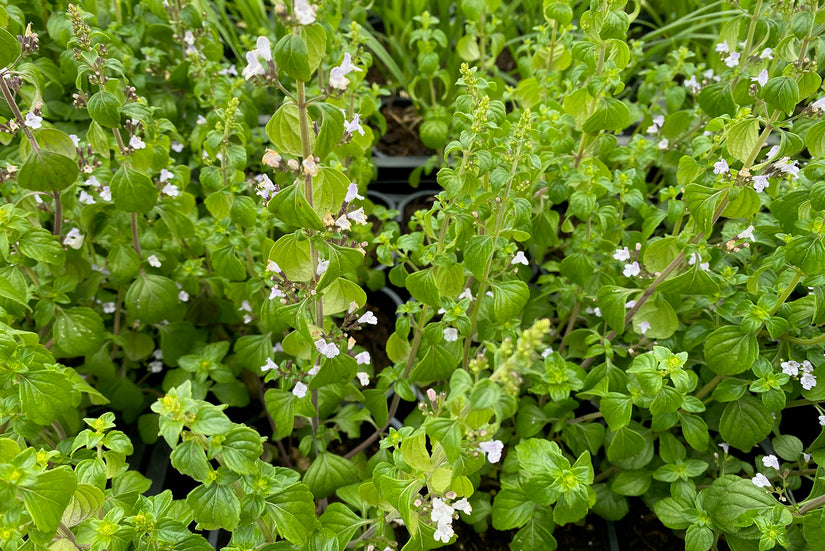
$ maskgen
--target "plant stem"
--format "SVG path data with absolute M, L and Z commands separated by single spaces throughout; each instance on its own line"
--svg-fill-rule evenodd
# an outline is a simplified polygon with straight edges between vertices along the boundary
M 782 336 L 781 339 L 795 344 L 806 345 L 814 345 L 819 344 L 825 341 L 825 334 L 822 334 L 817 337 L 806 339 L 788 336 Z
M 714 378 L 702 387 L 697 393 L 695 397 L 700 400 L 712 391 L 718 383 L 722 381 L 723 377 L 721 374 L 717 374 Z
M 562 353 L 565 347 L 565 340 L 572 330 L 574 326 L 577 319 L 581 304 L 578 300 L 574 306 L 569 319 L 564 333 L 561 339 L 558 352 L 560 354 Z
M 800 269 L 795 269 L 796 273 L 793 279 L 783 291 L 777 299 L 776 304 L 769 314 L 769 316 L 774 316 L 781 307 L 785 302 L 788 297 L 793 291 L 796 287 L 802 277 L 802 273 Z
M 817 497 L 806 503 L 799 508 L 799 513 L 802 515 L 824 504 L 825 504 L 825 494 Z
M 131 224 L 133 245 L 134 249 L 139 257 L 142 259 L 142 254 L 139 239 L 137 219 L 137 214 L 133 212 L 131 215 Z
M 0 89 L 19 126 L 24 132 L 35 154 L 40 158 L 40 148 L 30 128 L 25 124 L 25 120 L 4 78 L 5 72 L 4 70 L 0 75 Z

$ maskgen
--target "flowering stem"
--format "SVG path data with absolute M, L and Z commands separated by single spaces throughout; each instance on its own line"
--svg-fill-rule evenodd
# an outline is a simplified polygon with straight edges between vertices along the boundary
M 62 226 L 62 205 L 58 191 L 54 191 L 52 195 L 54 199 L 55 205 L 55 217 L 53 231 L 53 235 L 58 236 L 60 235 Z
M 753 164 L 769 135 L 772 130 L 772 125 L 777 119 L 781 112 L 775 109 L 769 118 L 765 127 L 759 136 L 748 158 L 743 165 L 743 171 L 748 171 Z
M 802 277 L 802 271 L 795 267 L 796 272 L 794 277 L 778 298 L 776 304 L 772 310 L 770 311 L 769 316 L 774 316 L 781 307 L 785 302 L 788 297 L 793 291 L 796 287 Z
M 131 216 L 131 223 L 132 233 L 133 247 L 138 255 L 142 260 L 142 255 L 141 248 L 139 240 L 137 218 L 137 214 L 133 212 Z
M 781 339 L 787 341 L 791 343 L 803 345 L 815 345 L 820 343 L 825 342 L 825 333 L 816 337 L 808 339 L 799 338 L 790 336 L 782 336 Z
M 740 60 L 740 67 L 744 65 L 750 53 L 750 50 L 753 44 L 753 40 L 763 1 L 764 0 L 758 0 L 754 11 L 751 16 L 751 21 L 749 27 L 747 38 L 743 54 Z
M 717 374 L 713 379 L 706 384 L 696 393 L 695 397 L 700 400 L 702 399 L 714 389 L 716 385 L 723 380 L 723 375 Z
M 40 158 L 40 151 L 39 146 L 30 128 L 26 125 L 25 120 L 5 80 L 5 70 L 0 76 L 0 89 L 18 124 L 24 132 L 27 138 L 30 143 L 35 154 Z

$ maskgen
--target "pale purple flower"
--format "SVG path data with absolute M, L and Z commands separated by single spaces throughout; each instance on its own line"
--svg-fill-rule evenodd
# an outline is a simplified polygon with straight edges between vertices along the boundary
M 199 114 L 197 117 L 196 122 L 196 124 L 201 125 L 203 125 L 207 123 L 207 118 L 202 115 Z M 206 154 L 205 150 L 204 153 L 205 154 Z
M 485 454 L 488 461 L 492 463 L 497 463 L 501 458 L 504 445 L 500 440 L 492 440 L 490 441 L 480 442 L 478 446 L 480 451 Z
M 324 356 L 328 358 L 333 358 L 339 355 L 340 351 L 338 347 L 332 342 L 328 343 L 322 338 L 315 341 L 315 346 L 318 352 Z
M 691 93 L 696 94 L 701 91 L 701 85 L 696 79 L 695 75 L 691 75 L 690 78 L 684 81 L 684 85 Z
M 621 248 L 623 249 L 618 249 L 614 252 L 613 257 L 615 260 L 626 261 L 630 259 L 631 255 L 628 247 Z
M 790 361 L 782 362 L 780 365 L 783 373 L 788 375 L 794 377 L 798 376 L 800 364 L 797 362 L 792 360 L 788 360 Z
M 174 173 L 164 168 L 160 170 L 159 180 L 161 183 L 166 182 L 174 177 Z
M 368 311 L 358 318 L 357 323 L 362 324 L 377 325 L 378 319 L 373 312 Z
M 309 4 L 308 0 L 294 0 L 293 5 L 293 14 L 299 25 L 310 25 L 316 21 L 316 14 L 317 6 Z
M 182 143 L 173 140 L 171 143 L 171 148 L 174 152 L 179 153 L 183 150 L 184 147 Z
M 634 262 L 626 264 L 623 270 L 623 275 L 626 277 L 631 277 L 638 276 L 641 272 L 640 266 L 638 262 L 634 261 Z
M 130 147 L 136 150 L 144 149 L 146 146 L 142 139 L 138 136 L 134 135 L 130 138 L 129 145 Z
M 825 111 L 825 97 L 824 97 L 814 101 L 811 105 L 811 109 L 814 111 L 818 111 L 820 112 Z
M 723 450 L 724 453 L 729 453 L 729 444 L 725 442 L 722 442 L 717 445 Z
M 100 197 L 105 201 L 111 201 L 111 194 L 110 187 L 108 186 L 103 186 L 100 192 Z
M 265 67 L 261 64 L 260 59 L 256 50 L 252 50 L 245 53 L 247 65 L 242 71 L 242 75 L 246 81 L 257 75 L 264 75 L 266 71 Z M 204 123 L 198 122 L 199 125 Z
M 281 270 L 278 264 L 273 260 L 269 260 L 266 267 L 266 271 L 276 273 L 281 271 Z
M 468 299 L 473 300 L 473 296 L 470 288 L 465 288 L 460 294 L 458 297 L 459 300 L 466 299 Z
M 724 41 L 720 43 L 717 43 L 715 47 L 715 51 L 718 53 L 729 53 L 730 51 L 727 41 Z
M 347 217 L 351 220 L 359 224 L 365 225 L 368 223 L 363 207 L 359 207 L 359 208 L 352 212 L 348 213 Z
M 67 234 L 63 240 L 63 244 L 71 248 L 76 250 L 81 248 L 83 244 L 85 236 L 76 228 L 72 228 Z
M 754 229 L 754 225 L 750 225 L 746 229 L 739 233 L 739 238 L 742 239 L 748 239 L 752 242 L 755 241 L 753 234 Z
M 365 131 L 360 123 L 360 114 L 356 113 L 353 117 L 353 119 L 351 122 L 346 120 L 344 122 L 345 132 L 351 134 L 358 132 L 361 136 L 365 136 Z
M 454 530 L 450 524 L 438 524 L 436 529 L 433 535 L 434 539 L 443 543 L 448 543 L 454 534 Z
M 772 60 L 773 58 L 772 52 L 773 52 L 772 48 L 768 47 L 767 47 L 762 50 L 762 51 L 759 56 L 760 59 L 767 60 Z
M 162 349 L 156 349 L 153 353 L 152 355 L 154 359 L 161 360 L 163 359 L 163 354 Z
M 818 417 L 818 421 L 821 426 L 825 426 L 825 415 L 819 415 Z
M 350 53 L 345 53 L 342 63 L 338 67 L 334 67 L 330 72 L 329 84 L 334 88 L 341 90 L 345 90 L 348 86 L 350 82 L 346 77 L 346 75 L 352 72 L 360 72 L 363 70 L 352 64 Z
M 87 185 L 93 187 L 100 187 L 100 183 L 94 175 L 92 175 L 85 181 L 85 185 Z
M 250 304 L 248 300 L 243 300 L 241 306 L 238 310 L 239 311 L 252 312 L 252 309 Z
M 800 378 L 800 382 L 802 386 L 805 390 L 811 390 L 817 385 L 817 381 L 816 376 L 810 373 L 803 373 Z
M 648 330 L 649 330 L 651 326 L 650 322 L 646 321 L 641 321 L 639 325 L 640 334 L 645 335 Z
M 778 460 L 778 459 L 775 455 L 771 454 L 763 457 L 762 462 L 765 467 L 769 467 L 779 471 L 780 466 Z
M 511 265 L 520 264 L 527 266 L 529 265 L 528 259 L 526 257 L 523 251 L 518 251 L 513 258 L 510 263 Z
M 163 368 L 163 362 L 161 361 L 156 361 L 158 360 L 148 363 L 150 372 L 154 374 L 162 372 Z
M 541 352 L 541 356 L 542 358 L 546 358 L 549 356 L 553 353 L 553 348 L 551 347 L 547 347 Z
M 72 141 L 75 147 L 79 147 L 79 140 L 78 136 L 74 134 L 70 134 L 69 137 Z
M 347 191 L 344 201 L 346 203 L 352 202 L 353 200 L 358 199 L 362 200 L 365 198 L 358 193 L 358 185 L 354 183 L 349 183 Z
M 453 342 L 457 341 L 458 337 L 458 331 L 456 328 L 448 327 L 443 330 L 443 336 L 445 341 L 449 342 Z
M 115 312 L 116 308 L 116 304 L 113 302 L 107 302 L 102 304 L 102 309 L 105 314 L 111 314 Z
M 254 177 L 257 182 L 256 189 L 257 189 L 256 194 L 266 200 L 268 200 L 277 193 L 277 188 L 271 180 L 265 173 Z
M 692 253 L 688 260 L 688 265 L 695 265 L 698 261 L 700 269 L 704 271 L 709 271 L 709 262 L 701 262 L 701 256 L 697 253 Z
M 771 483 L 765 475 L 761 473 L 757 473 L 752 479 L 752 483 L 758 487 L 769 488 L 773 485 Z
M 357 377 L 361 385 L 365 387 L 369 385 L 369 375 L 368 373 L 360 371 L 356 373 L 356 377 Z
M 38 116 L 33 112 L 28 112 L 25 117 L 24 125 L 32 129 L 37 129 L 41 128 L 43 119 L 42 117 Z
M 669 145 L 669 140 L 666 138 L 664 138 L 658 142 L 657 146 L 659 150 L 664 150 L 668 149 Z
M 266 61 L 271 61 L 272 57 L 271 44 L 269 40 L 266 36 L 259 36 L 256 42 L 256 51 L 257 55 Z
M 761 192 L 769 186 L 768 175 L 757 175 L 752 177 L 754 191 Z
M 274 286 L 271 290 L 269 297 L 268 296 L 269 300 L 275 300 L 273 299 L 279 298 L 286 297 L 285 293 L 278 287 Z
M 808 373 L 813 373 L 814 369 L 814 368 L 810 361 L 806 360 L 804 360 L 801 365 L 801 368 L 803 372 Z
M 167 183 L 162 190 L 162 194 L 172 197 L 176 197 L 179 196 L 180 192 L 179 188 L 175 184 Z
M 595 307 L 592 312 L 596 315 L 595 316 L 600 318 L 602 317 L 602 313 L 599 307 Z
M 768 71 L 764 68 L 759 74 L 759 75 L 755 77 L 751 77 L 751 81 L 758 83 L 760 87 L 764 87 L 768 80 Z
M 790 174 L 794 179 L 798 179 L 800 169 L 797 165 L 798 161 L 795 160 L 791 161 L 788 157 L 784 157 L 774 163 L 774 167 L 779 169 L 782 173 Z
M 90 205 L 95 203 L 95 198 L 84 190 L 81 190 L 78 198 L 78 202 L 82 204 Z
M 740 58 L 740 54 L 737 52 L 732 52 L 725 58 L 724 62 L 726 66 L 732 68 L 738 65 Z
M 185 291 L 183 290 L 179 290 L 178 296 L 178 300 L 181 302 L 188 302 L 190 298 L 189 294 Z
M 340 215 L 335 221 L 335 226 L 337 227 L 342 231 L 346 231 L 350 230 L 352 225 L 348 218 L 347 218 L 345 214 Z
M 278 369 L 278 365 L 271 358 L 267 358 L 267 359 L 264 365 L 259 368 L 263 371 L 269 371 L 274 369 Z
M 452 504 L 452 506 L 455 510 L 460 511 L 468 515 L 472 513 L 472 507 L 466 498 L 461 498 L 463 499 L 459 500 Z
M 292 389 L 292 394 L 298 398 L 304 398 L 306 394 L 308 387 L 303 383 L 299 381 L 296 384 L 293 390 Z
M 371 362 L 370 354 L 366 350 L 355 355 L 355 359 L 358 365 L 369 365 Z
M 775 157 L 779 154 L 780 150 L 780 146 L 779 145 L 775 145 L 771 147 L 766 155 L 765 160 L 767 160 L 771 159 Z
M 729 172 L 729 166 L 725 159 L 721 159 L 721 160 L 715 163 L 713 172 L 718 175 L 725 174 Z
M 321 276 L 326 272 L 329 266 L 330 261 L 321 259 L 318 263 L 316 270 L 316 275 L 320 277 Z
M 236 76 L 238 75 L 237 70 L 235 64 L 230 64 L 228 67 L 219 71 L 218 72 L 219 75 L 230 76 Z

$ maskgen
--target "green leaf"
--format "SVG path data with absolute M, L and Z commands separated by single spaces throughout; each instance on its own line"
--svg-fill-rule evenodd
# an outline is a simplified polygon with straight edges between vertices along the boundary
M 288 33 L 279 40 L 274 49 L 274 59 L 278 67 L 294 80 L 306 82 L 311 79 L 313 70 L 310 65 L 310 56 L 307 44 L 303 37 L 292 33 Z
M 39 474 L 31 482 L 27 482 L 19 486 L 19 495 L 38 530 L 47 533 L 49 540 L 56 532 L 64 512 L 69 505 L 76 488 L 76 476 L 68 466 L 62 466 Z
M 478 279 L 483 279 L 488 264 L 491 260 L 494 252 L 494 240 L 492 236 L 486 235 L 476 235 L 471 238 L 465 247 L 463 263 L 470 272 Z
M 425 304 L 438 308 L 440 305 L 441 298 L 433 272 L 433 268 L 428 268 L 411 274 L 406 278 L 405 285 L 412 296 L 417 300 Z
M 294 484 L 267 497 L 267 508 L 274 518 L 278 532 L 285 539 L 298 546 L 303 546 L 308 536 L 315 529 L 315 506 L 312 494 L 305 484 Z
M 314 460 L 305 474 L 303 479 L 316 499 L 323 499 L 334 493 L 337 489 L 350 483 L 356 479 L 356 473 L 355 466 L 347 459 L 331 453 L 325 452 L 319 454 Z
M 663 524 L 669 528 L 676 530 L 683 529 L 689 526 L 692 520 L 691 515 L 687 513 L 691 504 L 680 498 L 667 497 L 655 503 L 653 507 L 656 515 Z
M 623 426 L 616 432 L 607 448 L 607 457 L 612 462 L 632 457 L 640 452 L 645 446 L 645 436 L 627 426 Z
M 65 262 L 65 252 L 57 239 L 49 232 L 41 228 L 33 228 L 21 236 L 18 243 L 21 252 L 26 256 L 38 262 L 50 264 L 61 264 Z
M 89 126 L 86 137 L 93 149 L 95 153 L 107 159 L 110 159 L 110 148 L 107 134 L 98 123 L 92 121 Z
M 520 487 L 500 490 L 494 498 L 492 510 L 492 525 L 497 530 L 508 530 L 524 526 L 532 517 L 535 506 Z
M 632 397 L 617 393 L 611 393 L 600 400 L 599 407 L 610 429 L 615 432 L 629 423 L 632 411 L 633 402 Z
M 101 318 L 93 309 L 82 307 L 68 309 L 57 309 L 53 335 L 56 343 L 68 356 L 83 356 L 92 354 L 98 350 L 103 344 L 106 332 Z
M 260 435 L 255 430 L 245 427 L 237 427 L 226 434 L 222 443 L 221 453 L 226 467 L 235 472 L 242 475 L 254 474 L 257 470 L 257 462 L 263 453 L 263 448 Z
M 21 45 L 15 37 L 5 29 L 0 28 L 0 68 L 10 67 L 13 62 L 17 60 L 21 53 Z
M 273 349 L 271 336 L 270 332 L 263 335 L 246 335 L 238 338 L 234 345 L 234 350 L 238 360 L 244 368 L 255 371 L 266 363 L 267 359 L 272 357 Z
M 324 290 L 323 297 L 323 306 L 325 315 L 332 315 L 347 311 L 353 302 L 362 307 L 366 302 L 366 294 L 362 288 L 356 283 L 344 278 L 338 278 Z
M 460 38 L 456 45 L 456 52 L 461 59 L 467 62 L 471 62 L 474 61 L 480 57 L 480 52 L 476 38 L 474 35 L 468 34 Z
M 652 481 L 652 477 L 650 472 L 646 470 L 625 470 L 618 473 L 613 479 L 611 483 L 611 490 L 619 495 L 630 496 L 639 496 L 644 494 L 648 489 Z
M 726 404 L 719 422 L 719 429 L 721 437 L 732 446 L 746 452 L 750 451 L 753 446 L 768 435 L 773 427 L 773 420 L 770 411 L 758 400 L 749 394 L 740 399 Z
M 170 460 L 173 467 L 183 474 L 185 474 L 200 482 L 205 482 L 212 470 L 207 460 L 206 454 L 202 446 L 196 440 L 185 440 L 175 447 L 170 456 Z
M 29 190 L 48 192 L 61 191 L 74 183 L 79 173 L 78 164 L 70 158 L 61 154 L 45 150 L 40 150 L 39 154 L 32 152 L 26 159 L 20 168 L 17 175 L 17 183 L 22 187 Z
M 788 262 L 799 268 L 807 275 L 825 274 L 825 245 L 823 245 L 821 235 L 812 234 L 803 236 L 798 235 L 793 237 L 786 247 L 786 257 Z
M 731 127 L 728 133 L 727 142 L 727 149 L 730 154 L 743 163 L 747 161 L 751 153 L 757 142 L 759 134 L 759 122 L 754 119 L 747 119 L 736 124 Z
M 301 35 L 305 38 L 308 54 L 307 58 L 310 71 L 315 71 L 321 63 L 326 52 L 327 41 L 327 37 L 323 27 L 320 23 L 315 23 L 301 28 Z
M 732 116 L 735 114 L 736 106 L 732 96 L 729 83 L 725 82 L 722 82 L 709 85 L 703 88 L 697 98 L 699 105 L 706 113 L 712 117 L 719 117 L 728 114 Z
M 77 484 L 68 506 L 63 512 L 61 522 L 68 527 L 75 526 L 84 520 L 93 516 L 96 516 L 103 506 L 105 497 L 102 490 L 90 484 Z
M 18 391 L 23 412 L 29 420 L 40 425 L 47 425 L 51 423 L 66 411 L 76 406 L 80 400 L 80 395 L 73 387 L 66 376 L 56 371 L 31 371 L 18 374 Z
M 344 549 L 359 528 L 369 522 L 356 515 L 351 509 L 342 503 L 338 502 L 329 503 L 329 505 L 321 516 L 320 519 L 324 527 L 332 530 L 338 543 L 338 549 Z
M 87 105 L 89 114 L 94 121 L 103 127 L 110 128 L 114 128 L 119 127 L 121 118 L 120 113 L 121 103 L 114 94 L 104 91 L 99 91 L 90 97 Z
M 574 252 L 574 253 L 566 255 L 560 264 L 559 268 L 561 275 L 580 286 L 585 286 L 592 276 L 594 275 L 593 264 L 589 256 L 581 252 Z
M 312 265 L 309 240 L 303 239 L 299 239 L 295 233 L 285 235 L 278 239 L 270 251 L 268 259 L 276 262 L 290 280 L 297 282 L 303 282 L 310 281 L 315 275 L 312 269 Z
M 639 292 L 639 289 L 629 289 L 617 286 L 609 286 L 602 287 L 599 291 L 597 302 L 601 310 L 603 319 L 607 322 L 608 326 L 619 334 L 624 333 L 625 321 L 625 317 L 627 310 L 625 306 L 630 296 Z
M 321 230 L 325 229 L 321 219 L 309 203 L 304 193 L 304 182 L 298 179 L 296 182 L 280 191 L 270 200 L 268 208 L 280 221 L 291 226 Z
M 723 326 L 712 332 L 704 342 L 704 356 L 709 368 L 719 375 L 733 375 L 741 373 L 751 368 L 759 353 L 759 347 L 756 335 L 752 332 L 747 332 L 736 326 Z
M 493 293 L 494 309 L 494 314 L 497 321 L 501 322 L 508 321 L 522 312 L 528 301 L 530 296 L 530 292 L 527 284 L 519 280 L 510 280 L 506 281 L 492 280 L 491 287 Z
M 721 215 L 729 218 L 742 218 L 749 219 L 760 210 L 761 206 L 759 195 L 751 186 L 744 188 L 730 188 L 729 201 L 723 210 Z
M 299 111 L 297 105 L 292 102 L 285 102 L 281 106 L 271 118 L 267 124 L 265 130 L 268 136 L 279 153 L 302 157 L 303 153 L 300 131 L 300 126 Z M 312 146 L 315 139 L 315 133 L 310 131 L 310 142 Z
M 194 518 L 203 529 L 211 529 L 222 528 L 229 531 L 233 530 L 238 526 L 240 518 L 240 502 L 230 486 L 223 485 L 213 482 L 207 486 L 201 485 L 190 492 L 186 499 L 186 504 L 194 514 Z
M 213 250 L 210 257 L 212 262 L 212 266 L 217 274 L 232 281 L 242 281 L 246 279 L 247 273 L 242 262 L 233 245 L 227 244 L 226 246 L 220 247 Z
M 740 529 L 739 519 L 745 514 L 762 514 L 777 505 L 777 500 L 763 489 L 756 486 L 748 479 L 732 475 L 725 475 L 713 481 L 712 487 L 703 491 L 705 510 L 723 532 L 737 534 Z
M 714 295 L 720 291 L 720 287 L 702 267 L 701 269 L 700 262 L 695 262 L 693 265 L 688 267 L 688 271 L 673 278 L 667 280 L 660 285 L 658 290 L 663 293 L 670 294 L 703 295 Z
M 685 535 L 685 551 L 708 551 L 712 547 L 714 540 L 713 531 L 708 527 L 697 524 L 693 524 L 687 528 Z
M 515 534 L 509 548 L 513 551 L 551 551 L 557 548 L 557 542 L 553 536 L 554 523 L 549 509 L 537 509 L 524 526 Z
M 652 298 L 645 302 L 635 315 L 632 321 L 634 329 L 637 333 L 641 333 L 641 329 L 640 324 L 645 321 L 649 323 L 650 327 L 645 334 L 648 338 L 663 339 L 671 337 L 675 332 L 678 327 L 678 318 L 673 308 L 662 293 L 656 293 Z
M 126 212 L 145 213 L 152 209 L 157 202 L 158 192 L 151 180 L 148 176 L 127 166 L 121 166 L 112 178 L 110 183 L 112 198 L 116 207 Z
M 459 420 L 444 418 L 428 418 L 425 424 L 425 429 L 428 436 L 433 440 L 441 444 L 447 457 L 448 461 L 453 462 L 457 461 L 461 453 L 461 430 Z
M 688 444 L 697 451 L 704 452 L 707 448 L 709 441 L 709 435 L 708 428 L 704 420 L 697 415 L 689 414 L 680 412 L 679 417 L 681 424 L 683 436 Z
M 768 105 L 785 113 L 790 116 L 799 102 L 799 88 L 795 79 L 790 77 L 782 76 L 778 76 L 768 80 L 764 87 L 759 91 L 759 96 L 766 101 Z
M 808 130 L 805 136 L 805 144 L 813 157 L 822 157 L 825 153 L 825 121 L 820 121 L 811 126 Z
M 267 410 L 272 417 L 275 426 L 272 437 L 275 441 L 284 438 L 292 433 L 295 411 L 295 403 L 296 397 L 290 392 L 277 389 L 268 389 L 265 394 L 265 403 Z
M 687 205 L 700 230 L 706 235 L 710 235 L 712 231 L 715 215 L 720 206 L 728 194 L 728 189 L 717 189 L 695 184 L 691 184 L 685 188 L 684 198 Z
M 594 112 L 585 122 L 582 128 L 584 132 L 591 133 L 597 133 L 600 131 L 606 131 L 619 132 L 628 126 L 630 119 L 630 113 L 629 109 L 622 101 L 612 98 L 599 98 L 598 103 Z
M 171 318 L 177 309 L 178 301 L 178 289 L 172 280 L 162 276 L 150 274 L 140 274 L 130 286 L 125 295 L 125 304 L 131 317 L 138 319 L 143 323 L 152 324 Z

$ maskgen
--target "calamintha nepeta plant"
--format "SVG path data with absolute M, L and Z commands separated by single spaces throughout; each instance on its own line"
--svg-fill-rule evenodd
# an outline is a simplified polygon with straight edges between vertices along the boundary
M 433 549 L 490 530 L 512 531 L 511 549 L 555 549 L 553 529 L 595 515 L 618 521 L 638 495 L 690 549 L 815 549 L 821 536 L 822 401 L 825 246 L 821 48 L 825 12 L 814 2 L 740 1 L 722 24 L 702 9 L 685 17 L 719 35 L 687 34 L 663 52 L 659 37 L 686 23 L 681 19 L 640 37 L 642 8 L 619 1 L 523 1 L 523 13 L 502 2 L 410 2 L 408 22 L 392 19 L 392 1 L 374 6 L 386 17 L 384 45 L 367 30 L 365 9 L 347 2 L 276 2 L 264 22 L 253 5 L 215 6 L 171 0 L 49 10 L 7 5 L 0 10 L 0 178 L 3 184 L 0 223 L 0 549 L 209 549 L 201 531 L 221 529 L 230 534 L 226 549 Z M 366 81 L 375 54 L 423 110 L 422 141 L 439 150 L 439 194 L 401 226 L 368 195 L 381 85 Z M 149 495 L 150 481 L 127 464 L 136 440 L 169 448 L 170 464 L 190 485 Z M 374 309 L 371 293 L 385 281 L 408 294 L 378 348 L 362 335 L 388 313 Z M 820 437 L 784 420 L 803 410 Z M 394 64 L 391 53 L 412 42 L 417 55 Z

